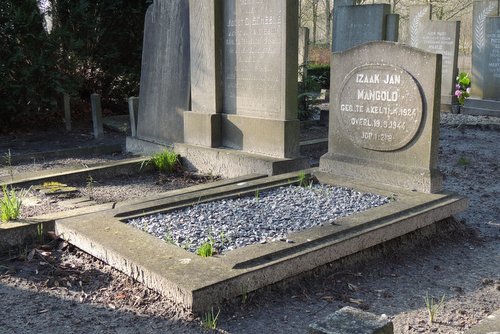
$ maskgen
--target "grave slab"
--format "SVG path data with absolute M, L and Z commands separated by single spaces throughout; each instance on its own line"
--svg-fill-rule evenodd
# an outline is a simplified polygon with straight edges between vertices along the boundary
M 68 219 L 56 220 L 56 233 L 74 245 L 111 265 L 195 313 L 203 313 L 213 305 L 223 301 L 297 275 L 432 224 L 465 209 L 467 205 L 466 199 L 450 194 L 422 194 L 367 182 L 360 184 L 347 179 L 313 171 L 318 180 L 322 183 L 351 187 L 357 190 L 395 197 L 396 201 L 355 215 L 337 220 L 334 225 L 323 226 L 291 234 L 287 237 L 295 243 L 273 242 L 240 248 L 212 258 L 202 258 L 121 222 L 129 218 L 191 205 L 217 199 L 253 195 L 256 190 L 288 184 L 297 180 L 297 173 L 292 173 L 228 185 L 215 189 L 188 193 L 144 203 L 137 202 L 134 206 L 121 206 L 114 209 Z

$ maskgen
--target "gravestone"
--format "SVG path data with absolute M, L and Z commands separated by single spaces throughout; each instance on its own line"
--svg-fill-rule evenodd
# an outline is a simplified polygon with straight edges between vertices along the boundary
M 155 0 L 149 7 L 145 17 L 145 21 L 140 90 L 139 109 L 137 124 L 137 138 L 150 142 L 162 144 L 171 144 L 183 140 L 183 111 L 189 109 L 190 88 L 189 71 L 189 8 L 188 1 L 182 0 Z
M 500 116 L 500 35 L 499 31 L 500 27 L 500 0 L 477 0 L 473 2 L 473 27 L 472 62 L 471 97 L 466 99 L 465 104 L 460 111 L 466 114 L 496 116 Z
M 427 193 L 438 192 L 441 188 L 441 177 L 437 164 L 439 128 L 439 108 L 440 86 L 441 55 L 430 53 L 407 46 L 389 42 L 371 42 L 343 52 L 332 54 L 332 68 L 337 69 L 331 73 L 331 94 L 329 130 L 329 152 L 320 159 L 320 170 L 336 175 L 374 182 Z
M 358 45 L 371 41 L 377 41 L 384 40 L 397 41 L 398 37 L 398 28 L 399 16 L 395 14 L 391 14 L 391 6 L 387 4 L 354 5 L 354 1 L 335 1 L 332 41 L 332 50 L 335 52 L 343 51 Z
M 484 98 L 484 89 L 490 82 L 486 82 L 485 78 L 491 70 L 488 61 L 491 48 L 488 42 L 488 31 L 491 31 L 490 23 L 494 25 L 494 20 L 489 20 L 488 17 L 498 16 L 499 12 L 499 0 L 492 0 L 484 1 L 473 1 L 473 34 L 472 57 L 472 96 L 480 98 Z
M 484 82 L 486 83 L 483 89 L 483 99 L 500 100 L 500 17 L 487 17 L 486 20 L 486 46 L 485 44 L 487 69 L 484 73 Z
M 442 96 L 441 101 L 443 108 L 450 110 L 455 90 L 456 78 L 458 74 L 458 54 L 460 31 L 460 21 L 436 21 L 430 20 L 431 10 L 431 6 L 413 6 L 410 10 L 410 23 L 409 27 L 410 45 L 424 50 L 430 52 L 437 53 L 442 55 L 442 73 L 441 90 Z
M 175 146 L 195 168 L 233 176 L 245 172 L 259 171 L 259 159 L 265 160 L 264 164 L 282 163 L 284 159 L 299 159 L 299 123 L 297 116 L 298 30 L 298 0 L 237 0 L 229 1 L 195 0 L 190 2 L 191 10 L 191 52 L 192 110 L 185 113 L 184 134 L 185 144 Z M 305 166 L 303 158 L 296 166 Z M 215 149 L 205 151 L 202 147 Z M 231 163 L 238 164 L 233 169 Z

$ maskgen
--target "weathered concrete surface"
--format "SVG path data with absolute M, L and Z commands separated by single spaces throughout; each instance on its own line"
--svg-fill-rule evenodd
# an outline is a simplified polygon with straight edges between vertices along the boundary
M 53 222 L 42 223 L 38 222 L 20 221 L 14 221 L 16 222 L 0 223 L 0 251 L 4 251 L 21 245 L 26 245 L 38 240 L 42 235 L 44 233 L 49 230 L 54 230 L 54 226 Z
M 280 174 L 309 168 L 308 158 L 285 159 L 255 154 L 223 148 L 211 148 L 185 144 L 175 144 L 175 151 L 179 153 L 183 159 L 183 164 L 190 169 L 205 173 L 227 177 L 235 177 L 255 173 L 270 175 Z
M 74 245 L 106 262 L 194 312 L 204 312 L 213 304 L 239 295 L 244 291 L 249 292 L 315 268 L 432 224 L 465 209 L 468 203 L 464 198 L 447 194 L 426 194 L 402 191 L 396 188 L 371 184 L 359 185 L 348 180 L 319 173 L 315 173 L 320 182 L 353 187 L 361 191 L 369 191 L 389 196 L 394 193 L 397 200 L 386 205 L 339 220 L 333 225 L 324 226 L 292 234 L 288 237 L 295 243 L 275 242 L 250 246 L 229 252 L 225 255 L 206 259 L 197 256 L 118 221 L 138 214 L 140 210 L 164 211 L 180 205 L 192 205 L 197 199 L 201 201 L 247 193 L 252 194 L 255 190 L 267 187 L 270 182 L 276 184 L 292 182 L 298 178 L 296 172 L 283 175 L 234 184 L 209 191 L 196 192 L 147 204 L 136 203 L 134 207 L 128 206 L 84 216 L 56 221 L 56 232 Z
M 478 324 L 465 333 L 467 334 L 500 334 L 500 309 L 489 315 Z
M 100 145 L 85 147 L 78 147 L 67 149 L 62 149 L 53 151 L 43 152 L 35 152 L 23 154 L 15 154 L 15 152 L 12 152 L 12 158 L 11 156 L 12 163 L 31 162 L 46 159 L 66 158 L 79 156 L 83 155 L 100 154 L 106 154 L 117 153 L 122 152 L 122 146 L 117 144 L 115 145 Z M 0 151 L 0 155 L 4 155 L 4 153 Z
M 93 177 L 115 175 L 132 175 L 153 168 L 153 166 L 142 164 L 150 158 L 143 157 L 137 157 L 119 161 L 115 161 L 86 167 L 78 168 L 71 167 L 54 169 L 53 170 L 41 171 L 16 175 L 12 178 L 8 176 L 0 178 L 0 186 L 5 185 L 11 185 L 22 186 L 29 185 L 47 180 L 63 182 L 67 180 L 75 179 L 79 180 L 84 179 L 89 175 Z
M 389 334 L 393 334 L 394 331 L 392 322 L 388 320 L 387 316 L 380 316 L 351 307 L 345 307 L 341 309 L 321 320 L 314 323 L 309 326 L 309 334 Z

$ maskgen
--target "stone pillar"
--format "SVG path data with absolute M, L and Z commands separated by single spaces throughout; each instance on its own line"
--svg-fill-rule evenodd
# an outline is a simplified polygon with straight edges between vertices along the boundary
M 98 94 L 91 94 L 91 104 L 92 112 L 93 130 L 94 138 L 97 139 L 102 139 L 104 136 L 103 124 L 102 117 L 101 96 Z
M 139 102 L 139 98 L 137 97 L 130 97 L 128 100 L 129 111 L 130 121 L 131 136 L 134 137 L 138 136 L 137 135 L 137 124 L 138 116 Z
M 207 147 L 219 147 L 221 143 L 222 81 L 221 77 L 222 71 L 222 15 L 222 0 L 190 0 L 190 38 L 191 60 L 191 96 L 192 100 L 191 111 L 184 112 L 184 143 Z
M 67 131 L 71 131 L 72 127 L 71 122 L 71 113 L 70 102 L 70 98 L 69 94 L 65 93 L 63 95 L 63 101 L 65 120 L 65 126 Z

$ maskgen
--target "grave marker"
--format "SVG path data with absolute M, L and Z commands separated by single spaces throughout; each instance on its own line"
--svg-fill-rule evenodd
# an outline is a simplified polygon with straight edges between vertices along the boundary
M 278 165 L 289 159 L 294 160 L 299 157 L 299 122 L 297 118 L 298 29 L 298 0 L 235 0 L 231 1 L 195 0 L 190 2 L 191 16 L 192 110 L 185 113 L 184 133 L 185 143 L 193 146 L 180 145 L 176 146 L 196 168 L 233 176 L 246 172 L 268 172 L 269 168 L 259 169 L 263 165 Z M 303 158 L 297 166 L 305 167 Z M 243 166 L 242 159 L 252 161 Z M 222 162 L 221 157 L 227 158 L 229 162 Z M 201 147 L 215 149 L 210 151 Z M 237 166 L 231 167 L 234 162 Z
M 493 116 L 498 117 L 500 109 L 500 29 L 500 0 L 477 0 L 473 2 L 473 29 L 472 62 L 471 97 L 466 99 L 464 106 L 461 108 L 461 112 L 467 114 Z
M 183 112 L 189 109 L 190 88 L 189 71 L 189 8 L 188 1 L 182 0 L 155 0 L 147 10 L 145 21 L 140 91 L 139 110 L 137 129 L 137 137 L 148 142 L 164 144 L 170 144 L 183 141 Z
M 335 2 L 332 42 L 332 50 L 335 52 L 343 51 L 353 47 L 367 42 L 381 40 L 388 40 L 397 41 L 399 16 L 391 13 L 391 6 L 387 4 L 357 5 L 352 5 L 353 1 L 345 1 L 339 2 Z
M 410 45 L 424 50 L 430 52 L 437 53 L 442 55 L 442 79 L 441 83 L 442 103 L 446 108 L 450 108 L 454 99 L 455 85 L 456 78 L 458 74 L 458 52 L 460 32 L 460 21 L 434 21 L 430 20 L 431 6 L 412 6 L 410 9 L 410 23 L 409 27 L 410 33 Z
M 487 20 L 488 17 L 493 16 L 498 16 L 499 12 L 499 0 L 476 1 L 473 2 L 473 34 L 472 57 L 472 96 L 480 98 L 484 98 L 484 88 L 490 83 L 485 81 L 485 77 L 490 69 L 488 65 L 488 54 L 491 49 L 486 47 L 488 46 L 487 39 L 487 31 L 491 29 L 488 25 L 494 21 Z
M 320 170 L 333 174 L 390 185 L 423 192 L 438 192 L 441 188 L 441 176 L 437 168 L 440 80 L 441 56 L 394 43 L 384 42 L 373 42 L 342 52 L 332 54 L 332 68 L 336 68 L 331 77 L 331 91 L 329 143 L 329 152 L 320 159 Z
M 104 137 L 104 134 L 102 117 L 101 96 L 98 94 L 91 94 L 91 102 L 92 116 L 93 130 L 94 138 L 96 139 L 100 139 Z

